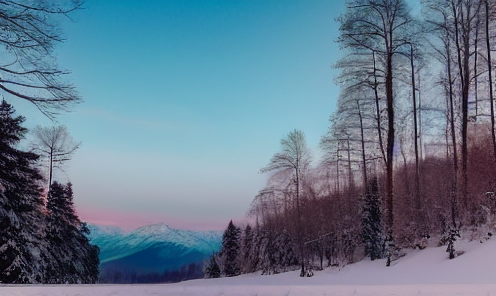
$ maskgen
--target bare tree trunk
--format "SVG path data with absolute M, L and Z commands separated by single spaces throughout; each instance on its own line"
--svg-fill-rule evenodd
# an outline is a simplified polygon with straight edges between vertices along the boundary
M 455 124 L 454 109 L 453 86 L 452 76 L 451 69 L 451 54 L 449 41 L 449 37 L 448 35 L 447 54 L 447 66 L 448 74 L 449 96 L 449 101 L 450 109 L 449 107 L 450 116 L 450 120 L 451 137 L 453 149 L 453 183 L 451 207 L 452 215 L 452 221 L 453 225 L 456 225 L 457 211 L 458 180 L 458 151 L 457 146 Z
M 485 5 L 486 17 L 485 21 L 487 54 L 487 59 L 489 86 L 490 109 L 491 115 L 491 130 L 493 146 L 494 156 L 495 166 L 496 164 L 496 142 L 495 125 L 494 102 L 492 71 L 491 48 L 490 46 L 489 25 L 489 7 L 488 0 L 485 0 Z
M 420 215 L 421 202 L 420 199 L 420 190 L 419 161 L 418 142 L 417 119 L 416 97 L 415 88 L 415 73 L 414 66 L 413 51 L 413 47 L 410 43 L 410 56 L 412 76 L 412 92 L 413 106 L 414 126 L 415 160 L 416 167 L 415 174 L 415 206 Z
M 350 143 L 349 136 L 348 134 L 347 143 L 347 147 L 348 165 L 348 186 L 349 191 L 351 191 L 353 186 L 353 180 L 351 164 L 350 147 Z
M 298 241 L 300 250 L 301 260 L 301 271 L 300 276 L 304 277 L 305 275 L 305 264 L 304 260 L 305 260 L 302 234 L 301 223 L 302 219 L 301 218 L 300 197 L 299 182 L 299 170 L 300 169 L 296 168 L 296 197 L 297 207 L 298 223 L 297 223 Z
M 49 167 L 49 176 L 48 193 L 49 193 L 51 189 L 52 180 L 53 168 L 53 149 L 54 148 L 50 147 Z
M 455 39 L 457 54 L 459 73 L 461 79 L 462 89 L 462 129 L 461 133 L 462 149 L 461 154 L 462 152 L 462 201 L 465 207 L 468 206 L 468 193 L 467 189 L 468 181 L 467 168 L 468 158 L 467 160 L 468 152 L 467 134 L 468 126 L 468 107 L 469 85 L 470 80 L 469 77 L 469 52 L 470 48 L 469 37 L 468 35 L 470 31 L 470 4 L 465 5 L 467 9 L 467 19 L 464 18 L 464 14 L 463 7 L 459 6 L 460 16 L 458 15 L 454 1 L 451 1 L 455 27 Z M 460 45 L 460 30 L 459 25 L 461 25 L 462 41 L 462 45 Z M 458 4 L 462 2 L 457 2 Z
M 421 162 L 423 159 L 423 153 L 422 134 L 422 109 L 421 92 L 421 88 L 420 81 L 421 83 L 420 76 L 420 70 L 419 68 L 418 78 L 418 82 L 417 83 L 418 87 L 418 91 L 419 111 L 419 120 L 418 125 L 419 131 L 418 135 L 419 143 L 419 155 Z
M 403 159 L 403 163 L 405 171 L 405 174 L 404 179 L 407 196 L 410 196 L 410 187 L 409 176 L 408 172 L 406 156 L 404 152 L 403 145 L 403 140 L 401 136 L 399 140 L 400 144 L 400 152 Z
M 478 116 L 478 76 L 477 72 L 478 56 L 478 49 L 479 25 L 477 24 L 476 28 L 474 46 L 474 52 L 475 50 L 474 59 L 474 88 L 475 94 L 474 92 L 475 104 L 475 120 L 477 120 Z
M 393 224 L 394 220 L 393 201 L 393 169 L 394 147 L 395 134 L 394 119 L 394 107 L 393 84 L 392 58 L 392 54 L 388 53 L 387 57 L 386 82 L 386 98 L 387 102 L 388 124 L 388 135 L 386 153 L 386 161 L 387 187 L 387 211 L 388 209 L 387 221 L 388 231 L 392 233 Z M 391 45 L 387 44 L 387 51 L 390 52 L 390 46 Z
M 379 142 L 380 150 L 383 158 L 384 164 L 388 165 L 387 164 L 387 160 L 385 154 L 382 135 L 381 122 L 380 109 L 379 102 L 380 98 L 379 97 L 377 88 L 378 88 L 377 74 L 377 70 L 375 56 L 375 52 L 371 52 L 373 53 L 373 64 L 374 86 L 374 91 L 375 97 L 376 111 L 377 127 Z
M 366 159 L 365 148 L 364 133 L 363 124 L 363 120 L 361 112 L 359 100 L 357 100 L 357 106 L 360 123 L 361 143 L 362 153 L 363 171 L 364 189 L 366 190 L 368 182 L 367 177 L 367 172 Z
M 340 184 L 339 167 L 339 149 L 338 147 L 336 154 L 337 159 L 336 160 L 336 166 L 337 178 L 336 176 L 337 184 L 337 195 L 339 199 L 340 191 Z

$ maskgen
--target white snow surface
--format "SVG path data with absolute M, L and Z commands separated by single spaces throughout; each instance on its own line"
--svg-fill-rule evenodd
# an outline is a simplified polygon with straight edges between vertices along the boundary
M 287 296 L 306 295 L 338 296 L 365 295 L 376 296 L 419 295 L 446 296 L 450 295 L 485 296 L 496 296 L 496 239 L 494 238 L 483 243 L 462 241 L 456 243 L 456 249 L 465 251 L 462 255 L 452 260 L 447 259 L 446 247 L 431 247 L 424 250 L 410 250 L 406 256 L 399 259 L 390 267 L 385 267 L 385 260 L 366 260 L 346 266 L 340 270 L 334 267 L 315 272 L 315 276 L 308 278 L 301 278 L 298 271 L 266 276 L 256 273 L 229 278 L 193 280 L 174 284 L 139 285 L 26 285 L 22 286 L 0 285 L 0 296 L 108 296 L 113 295 L 132 296 L 139 295 L 178 296 L 218 296 L 222 295 L 249 296 Z

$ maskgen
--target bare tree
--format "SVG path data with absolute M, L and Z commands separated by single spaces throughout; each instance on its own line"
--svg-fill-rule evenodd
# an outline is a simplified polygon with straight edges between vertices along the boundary
M 491 124 L 491 132 L 493 148 L 494 159 L 496 165 L 496 137 L 495 128 L 494 99 L 493 88 L 492 65 L 491 53 L 490 36 L 490 24 L 491 18 L 490 20 L 491 13 L 489 4 L 489 0 L 483 0 L 485 5 L 485 31 L 487 54 L 487 64 L 488 70 L 489 90 L 490 108 Z
M 0 46 L 0 51 L 2 58 L 0 65 L 0 88 L 5 94 L 29 101 L 33 104 L 46 116 L 53 119 L 59 110 L 67 110 L 71 104 L 79 102 L 81 99 L 71 84 L 62 81 L 63 76 L 68 73 L 57 66 L 53 53 L 54 45 L 65 40 L 61 37 L 59 22 L 61 17 L 67 17 L 72 12 L 80 8 L 83 2 L 79 0 L 65 1 L 36 1 L 0 0 Z
M 293 177 L 293 182 L 295 187 L 295 191 L 297 214 L 297 221 L 296 225 L 297 231 L 297 237 L 300 254 L 301 266 L 301 277 L 306 275 L 305 269 L 302 230 L 301 203 L 301 196 L 300 189 L 303 176 L 310 163 L 311 159 L 310 151 L 307 146 L 305 136 L 303 132 L 295 129 L 286 136 L 288 137 L 281 139 L 281 151 L 273 155 L 268 165 L 260 170 L 263 173 L 271 171 L 287 171 L 292 173 Z
M 469 94 L 472 71 L 470 63 L 470 59 L 473 54 L 471 47 L 471 43 L 473 35 L 478 27 L 477 24 L 478 19 L 477 17 L 481 9 L 481 4 L 476 1 L 460 0 L 450 0 L 449 5 L 451 9 L 455 32 L 455 42 L 456 54 L 458 62 L 458 68 L 461 86 L 462 116 L 461 140 L 462 172 L 462 201 L 464 206 L 467 206 L 468 200 L 468 177 L 467 173 L 468 157 L 468 114 Z
M 457 205 L 459 164 L 458 151 L 458 144 L 456 135 L 457 131 L 455 125 L 456 121 L 455 90 L 454 84 L 456 79 L 454 68 L 456 67 L 454 60 L 453 45 L 454 31 L 449 4 L 445 0 L 442 4 L 437 0 L 424 0 L 425 15 L 427 15 L 426 21 L 428 25 L 428 31 L 437 38 L 431 46 L 435 52 L 434 57 L 440 61 L 445 67 L 442 80 L 440 83 L 443 87 L 446 95 L 446 112 L 447 128 L 446 137 L 448 137 L 448 130 L 450 131 L 451 139 L 453 165 L 451 199 L 451 220 L 453 226 L 455 226 L 458 212 Z
M 52 183 L 53 169 L 55 167 L 59 167 L 66 161 L 70 160 L 75 151 L 81 146 L 81 142 L 75 142 L 67 130 L 67 126 L 61 126 L 45 127 L 37 126 L 34 130 L 35 139 L 33 144 L 35 152 L 48 159 L 48 190 L 49 192 Z
M 409 42 L 413 20 L 406 2 L 402 0 L 355 0 L 347 2 L 347 12 L 339 18 L 341 34 L 337 42 L 354 53 L 374 53 L 373 63 L 376 63 L 376 54 L 381 66 L 374 64 L 374 79 L 378 79 L 377 73 L 379 69 L 383 74 L 383 86 L 381 90 L 386 102 L 387 124 L 386 165 L 387 184 L 386 189 L 387 219 L 388 233 L 392 240 L 393 218 L 393 167 L 395 136 L 395 88 L 393 83 L 397 74 L 395 70 L 396 57 Z M 377 80 L 374 87 L 378 87 Z

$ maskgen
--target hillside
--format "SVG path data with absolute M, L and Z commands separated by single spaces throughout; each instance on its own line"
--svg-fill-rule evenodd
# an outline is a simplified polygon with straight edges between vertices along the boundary
M 391 267 L 385 267 L 385 260 L 372 261 L 366 260 L 347 266 L 340 270 L 333 268 L 318 272 L 312 278 L 300 278 L 297 271 L 269 276 L 262 276 L 257 273 L 230 278 L 191 280 L 175 284 L 161 285 L 136 285 L 50 286 L 2 286 L 2 295 L 12 296 L 23 295 L 85 296 L 108 295 L 121 295 L 198 296 L 232 295 L 243 296 L 256 295 L 261 296 L 302 295 L 340 295 L 344 296 L 353 295 L 368 296 L 391 295 L 434 295 L 438 296 L 459 295 L 481 296 L 496 295 L 496 239 L 491 239 L 483 243 L 463 241 L 457 243 L 457 249 L 466 253 L 452 260 L 448 259 L 444 247 L 431 247 L 421 251 L 415 250 L 400 259 Z

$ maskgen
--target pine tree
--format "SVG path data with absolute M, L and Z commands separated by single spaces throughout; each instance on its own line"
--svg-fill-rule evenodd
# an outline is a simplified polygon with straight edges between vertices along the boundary
M 362 219 L 362 239 L 365 249 L 365 256 L 369 256 L 373 260 L 382 258 L 384 254 L 384 244 L 382 222 L 382 217 L 380 196 L 377 179 L 373 179 L 370 183 L 367 189 L 363 206 Z
M 262 270 L 262 274 L 270 275 L 276 273 L 275 269 L 275 265 L 276 251 L 274 243 L 274 234 L 271 232 L 262 230 L 259 234 L 258 241 L 257 243 L 259 247 L 259 260 L 258 264 L 260 269 Z
M 211 255 L 209 263 L 206 269 L 205 270 L 205 277 L 210 278 L 219 278 L 221 273 L 220 268 L 217 262 L 217 253 L 216 255 L 215 253 Z
M 15 110 L 3 99 L 0 105 L 0 181 L 2 194 L 0 196 L 0 283 L 38 283 L 43 282 L 44 270 L 48 264 L 47 246 L 44 240 L 44 221 L 42 191 L 40 184 L 42 177 L 34 165 L 39 156 L 35 154 L 18 150 L 16 146 L 28 130 L 21 126 L 25 119 L 21 116 L 14 117 Z
M 242 268 L 243 272 L 247 273 L 254 272 L 255 270 L 253 265 L 250 259 L 250 255 L 252 251 L 253 245 L 253 232 L 251 226 L 248 224 L 245 229 L 243 238 L 242 243 Z
M 76 214 L 73 202 L 73 193 L 71 182 L 65 186 L 55 181 L 51 187 L 48 198 L 47 204 L 47 208 L 49 212 L 47 238 L 51 246 L 51 252 L 56 259 L 56 263 L 49 269 L 47 277 L 47 282 L 52 283 L 95 283 L 98 278 L 98 268 L 99 262 L 98 258 L 99 250 L 96 246 L 91 245 L 86 235 L 90 233 L 86 225 L 81 222 Z
M 248 259 L 249 264 L 250 268 L 250 272 L 254 272 L 260 269 L 260 258 L 261 250 L 260 246 L 261 246 L 260 240 L 261 242 L 262 230 L 258 227 L 257 227 L 253 230 L 252 245 L 249 252 Z
M 99 257 L 100 253 L 99 247 L 91 244 L 88 238 L 90 233 L 87 223 L 81 222 L 79 230 L 80 234 L 78 237 L 79 245 L 83 246 L 80 253 L 83 254 L 81 261 L 85 268 L 85 274 L 82 281 L 84 283 L 96 283 L 99 279 L 100 270 L 99 269 L 100 261 Z
M 231 220 L 228 226 L 223 235 L 221 255 L 224 259 L 224 274 L 229 277 L 236 276 L 240 274 L 239 260 L 240 246 L 240 229 L 235 226 Z
M 278 233 L 276 238 L 275 245 L 275 249 L 277 252 L 276 259 L 277 269 L 280 271 L 287 271 L 289 267 L 294 266 L 298 264 L 298 260 L 297 255 L 295 244 L 291 236 L 287 230 L 283 230 L 282 232 Z

